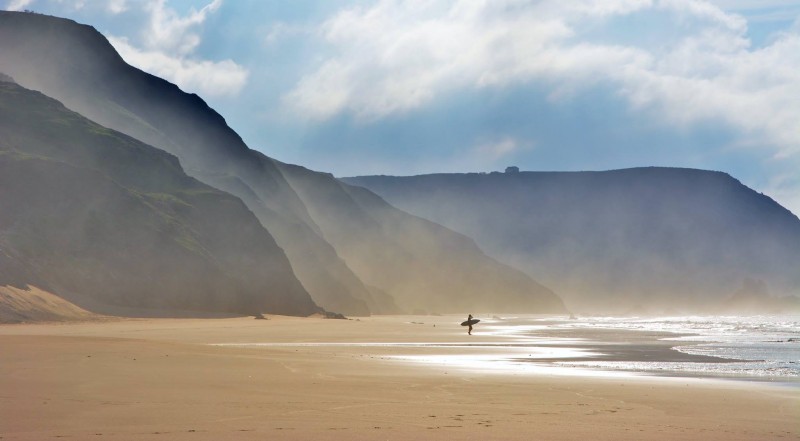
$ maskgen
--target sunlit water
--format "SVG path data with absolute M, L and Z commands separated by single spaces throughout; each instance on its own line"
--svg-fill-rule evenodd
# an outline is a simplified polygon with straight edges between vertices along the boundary
M 641 375 L 712 377 L 768 381 L 800 387 L 800 316 L 763 316 L 692 316 L 654 318 L 582 317 L 572 320 L 561 317 L 528 316 L 483 318 L 471 338 L 464 341 L 389 342 L 227 343 L 220 346 L 281 347 L 324 347 L 334 350 L 348 347 L 351 352 L 383 359 L 423 364 L 446 370 L 467 370 L 508 374 L 598 375 L 604 376 Z M 706 359 L 669 361 L 664 357 L 645 360 L 637 355 L 635 347 L 659 347 L 662 355 L 676 351 L 686 354 L 716 357 L 711 363 Z M 427 318 L 438 323 L 442 332 L 451 333 L 458 326 L 449 322 L 450 317 Z M 613 362 L 602 359 L 615 351 L 618 355 Z M 627 344 L 634 348 L 626 359 Z
M 609 329 L 674 333 L 675 337 L 666 337 L 661 340 L 676 342 L 673 350 L 689 354 L 718 357 L 730 361 L 719 363 L 685 362 L 674 363 L 666 362 L 621 362 L 579 361 L 561 363 L 567 365 L 638 371 L 739 377 L 757 379 L 800 379 L 800 316 L 762 316 L 695 316 L 652 318 L 585 318 L 556 325 L 563 328 L 586 329 Z

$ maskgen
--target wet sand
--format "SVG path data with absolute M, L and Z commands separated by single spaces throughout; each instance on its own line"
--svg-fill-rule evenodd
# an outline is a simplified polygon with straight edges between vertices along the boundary
M 551 330 L 536 333 L 541 337 L 556 339 L 579 339 L 584 340 L 562 346 L 580 348 L 599 353 L 583 357 L 582 360 L 595 361 L 645 362 L 649 361 L 668 362 L 725 363 L 739 360 L 728 359 L 710 356 L 684 353 L 671 349 L 680 344 L 689 345 L 702 342 L 689 342 L 679 343 L 673 340 L 663 340 L 686 335 L 663 332 L 633 331 L 605 329 L 575 329 L 573 330 Z M 562 358 L 555 357 L 538 361 L 554 362 L 567 361 Z
M 467 336 L 454 317 L 378 317 L 356 320 L 274 317 L 267 321 L 249 318 L 126 320 L 64 324 L 0 325 L 0 436 L 4 440 L 38 440 L 55 438 L 104 440 L 333 439 L 481 439 L 615 440 L 624 439 L 783 440 L 800 438 L 800 394 L 797 389 L 755 383 L 686 378 L 660 378 L 623 375 L 562 375 L 549 372 L 493 371 L 466 364 L 404 362 L 409 357 L 492 357 L 502 354 L 533 351 L 509 337 L 491 334 Z M 545 336 L 534 355 L 543 359 L 570 346 L 562 340 L 552 344 Z M 643 339 L 644 355 L 657 357 L 659 352 Z

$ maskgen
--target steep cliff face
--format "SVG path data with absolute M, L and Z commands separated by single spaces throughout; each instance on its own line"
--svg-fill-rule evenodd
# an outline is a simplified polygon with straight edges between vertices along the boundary
M 60 18 L 24 13 L 0 12 L 0 70 L 16 78 L 23 86 L 38 90 L 61 101 L 69 108 L 104 126 L 112 128 L 177 156 L 189 175 L 242 199 L 285 251 L 297 275 L 314 299 L 326 309 L 352 315 L 369 315 L 366 301 L 372 297 L 369 291 L 330 245 L 321 236 L 302 203 L 269 158 L 248 148 L 222 117 L 196 95 L 183 92 L 175 85 L 126 64 L 104 37 L 93 28 Z
M 279 168 L 309 209 L 310 214 L 325 236 L 341 253 L 355 270 L 370 285 L 379 286 L 394 297 L 401 308 L 407 311 L 445 312 L 482 311 L 513 312 L 565 312 L 564 306 L 558 297 L 523 273 L 500 263 L 487 256 L 477 247 L 472 239 L 431 222 L 398 210 L 370 191 L 342 183 L 329 174 L 314 172 L 299 166 L 277 163 Z
M 8 80 L 0 81 L 0 286 L 36 286 L 96 313 L 155 315 L 218 312 L 242 314 L 272 313 L 306 315 L 320 311 L 294 275 L 285 254 L 240 200 L 187 176 L 174 156 L 94 123 L 42 94 L 22 87 Z
M 744 279 L 764 280 L 773 296 L 792 295 L 800 291 L 800 221 L 791 212 L 724 173 L 688 169 L 644 168 L 601 172 L 531 172 L 479 174 L 445 174 L 404 177 L 375 176 L 343 179 L 348 183 L 368 188 L 399 208 L 472 236 L 487 253 L 526 272 L 557 290 L 571 308 L 621 311 L 643 305 L 654 305 L 663 309 L 712 309 L 740 287 Z
M 526 276 L 486 257 L 470 240 L 451 231 L 394 210 L 384 203 L 363 203 L 375 195 L 345 186 L 325 174 L 309 171 L 297 172 L 247 147 L 220 116 L 195 95 L 186 94 L 172 84 L 127 65 L 104 38 L 92 28 L 61 19 L 28 14 L 0 13 L 0 70 L 5 70 L 25 85 L 61 99 L 69 107 L 94 120 L 176 155 L 191 176 L 242 199 L 285 251 L 299 279 L 318 304 L 327 309 L 353 315 L 413 309 L 432 311 L 453 311 L 473 305 L 480 299 L 487 306 L 495 291 L 526 305 L 526 312 L 554 311 L 562 308 L 558 298 Z M 416 233 L 426 237 L 424 246 L 409 239 Z M 360 234 L 351 225 L 370 226 Z M 327 201 L 327 197 L 345 204 L 348 209 Z M 444 250 L 457 250 L 461 255 L 451 255 Z

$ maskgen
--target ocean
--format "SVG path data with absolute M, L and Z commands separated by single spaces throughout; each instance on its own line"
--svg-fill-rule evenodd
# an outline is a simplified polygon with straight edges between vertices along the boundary
M 608 331 L 620 331 L 623 337 L 627 332 L 648 335 L 669 346 L 670 350 L 687 355 L 714 357 L 713 361 L 702 359 L 682 359 L 678 357 L 657 357 L 651 360 L 634 357 L 618 360 L 604 360 L 602 356 L 590 356 L 552 362 L 565 367 L 636 372 L 665 375 L 709 376 L 771 381 L 800 381 L 800 315 L 760 315 L 756 316 L 689 316 L 652 318 L 584 317 L 573 320 L 554 320 L 550 318 L 533 318 L 495 319 L 486 324 L 497 334 L 517 335 L 521 338 L 554 335 L 561 331 L 563 337 L 578 336 L 578 347 L 591 347 L 602 355 L 604 345 L 608 345 Z

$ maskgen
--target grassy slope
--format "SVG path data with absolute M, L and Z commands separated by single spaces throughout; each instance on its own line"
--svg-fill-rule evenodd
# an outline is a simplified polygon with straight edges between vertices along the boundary
M 253 314 L 265 312 L 305 315 L 318 310 L 295 277 L 283 252 L 239 199 L 207 186 L 184 174 L 176 158 L 127 136 L 91 122 L 44 95 L 7 82 L 0 82 L 0 261 L 0 284 L 34 284 L 99 311 L 115 305 L 158 310 L 190 310 Z

